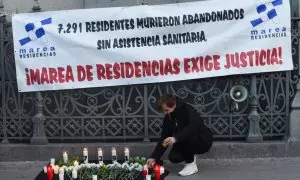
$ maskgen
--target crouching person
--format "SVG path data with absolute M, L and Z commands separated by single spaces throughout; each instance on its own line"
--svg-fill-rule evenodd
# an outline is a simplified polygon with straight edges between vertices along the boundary
M 163 121 L 161 137 L 154 150 L 147 161 L 147 165 L 151 166 L 157 161 L 159 160 L 169 146 L 172 145 L 172 148 L 169 154 L 169 159 L 172 163 L 176 163 L 185 162 L 185 166 L 179 173 L 179 175 L 184 176 L 191 175 L 198 172 L 196 161 L 196 154 L 203 154 L 209 151 L 212 145 L 213 139 L 212 133 L 208 127 L 204 123 L 194 108 L 181 100 L 180 98 L 174 95 L 170 94 L 160 98 L 157 103 L 159 110 L 163 111 L 165 114 Z

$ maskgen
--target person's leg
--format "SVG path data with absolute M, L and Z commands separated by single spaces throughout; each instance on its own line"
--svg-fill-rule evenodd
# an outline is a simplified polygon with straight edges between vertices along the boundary
M 169 160 L 173 163 L 179 163 L 184 161 L 185 163 L 185 167 L 178 173 L 182 176 L 186 176 L 191 175 L 197 172 L 198 172 L 198 170 L 196 162 L 195 154 L 202 154 L 206 152 L 210 149 L 211 145 L 211 143 L 199 139 L 193 138 L 189 139 L 189 140 L 174 144 L 172 149 L 169 154 Z
M 204 154 L 208 152 L 209 152 L 210 148 L 211 149 L 213 141 L 212 143 L 212 141 L 198 140 L 197 140 L 194 147 L 195 151 L 195 154 Z
M 185 162 L 185 166 L 179 173 L 179 175 L 184 176 L 192 175 L 193 174 L 198 172 L 197 163 L 196 165 L 195 151 L 195 147 L 194 143 L 196 143 L 192 140 L 187 141 L 181 142 L 180 151 L 181 154 Z
M 187 142 L 181 142 L 179 143 L 175 143 L 172 148 L 169 154 L 169 160 L 173 163 L 179 163 L 184 161 L 186 163 L 190 163 L 194 161 L 194 149 L 195 149 L 192 145 Z
M 180 163 L 184 161 L 185 161 L 185 159 L 183 155 L 183 152 L 180 151 L 182 151 L 181 144 L 177 143 L 175 143 L 172 148 L 168 156 L 168 157 L 170 161 L 170 162 L 175 163 Z
M 183 149 L 181 149 L 181 153 L 186 164 L 194 162 L 194 154 L 195 156 L 194 147 L 191 145 L 193 144 L 191 144 L 187 142 L 188 143 L 184 143 L 185 145 L 180 147 Z

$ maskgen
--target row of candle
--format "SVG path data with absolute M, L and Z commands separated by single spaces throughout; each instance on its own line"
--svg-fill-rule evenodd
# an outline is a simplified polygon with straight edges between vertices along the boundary
M 47 168 L 45 165 L 44 170 L 44 172 L 51 176 L 49 173 L 53 174 L 52 173 L 53 170 L 54 174 L 58 174 L 59 172 L 59 179 L 62 180 L 63 180 L 64 176 L 64 170 L 63 168 L 59 168 L 59 166 L 55 165 L 55 159 L 53 158 L 51 158 L 50 164 Z M 74 167 L 72 173 L 72 178 L 75 179 L 77 178 L 77 172 L 79 164 L 78 161 L 74 161 Z M 97 148 L 99 149 L 97 151 L 99 164 L 103 164 L 103 152 L 101 148 Z M 88 150 L 89 149 L 85 148 L 83 150 L 83 159 L 85 164 L 89 163 L 88 162 Z M 117 152 L 115 148 L 112 148 L 112 161 L 115 162 L 117 161 Z M 128 161 L 129 159 L 129 148 L 126 147 L 124 150 L 125 161 Z M 67 163 L 68 161 L 68 156 L 67 152 L 64 152 L 63 155 L 63 159 L 64 163 Z M 97 176 L 93 176 L 93 180 L 97 180 Z
M 52 180 L 53 179 L 53 175 L 52 170 L 54 171 L 54 174 L 58 174 L 59 171 L 59 180 L 64 180 L 64 170 L 62 167 L 60 168 L 56 165 L 53 166 L 49 165 L 48 167 L 44 167 L 44 172 L 47 173 L 48 179 L 48 180 Z M 163 174 L 165 170 L 164 171 L 164 167 L 157 164 L 158 165 L 155 165 L 153 169 L 154 173 L 154 180 L 160 180 L 161 174 Z M 147 165 L 144 165 L 142 174 L 145 178 L 147 180 L 151 180 L 151 175 L 149 174 L 149 170 Z M 76 160 L 74 163 L 74 167 L 72 171 L 72 177 L 73 179 L 77 179 L 77 172 L 79 164 Z M 97 175 L 92 175 L 92 180 L 97 180 Z
M 154 180 L 160 180 L 161 178 L 161 174 L 163 174 L 165 170 L 163 166 L 158 165 L 160 164 L 155 164 L 157 165 L 154 165 L 153 169 L 154 175 Z M 144 165 L 142 173 L 143 177 L 145 177 L 146 180 L 151 180 L 151 175 L 149 173 L 148 165 Z
M 53 178 L 53 171 L 54 173 L 54 174 L 58 174 L 59 172 L 59 180 L 64 180 L 64 170 L 61 166 L 61 169 L 60 167 L 56 165 L 52 166 L 53 165 L 47 165 L 49 166 L 45 166 L 44 169 L 44 173 L 47 173 L 48 180 L 52 180 Z
M 49 178 L 49 175 L 50 171 L 52 175 L 52 168 L 54 172 L 54 174 L 58 174 L 59 172 L 59 180 L 64 180 L 64 170 L 63 168 L 59 168 L 59 166 L 55 165 L 55 160 L 56 159 L 52 158 L 49 166 L 44 168 L 45 173 L 47 173 Z M 164 168 L 163 166 L 155 165 L 153 169 L 154 173 L 154 179 L 156 180 L 160 180 L 160 175 L 164 173 Z M 79 164 L 78 161 L 74 161 L 74 167 L 72 171 L 72 177 L 73 179 L 77 179 L 77 172 Z M 149 175 L 148 171 L 148 167 L 146 164 L 143 168 L 143 174 L 146 180 L 150 180 L 151 179 L 151 175 Z M 103 152 L 101 148 L 98 148 L 98 156 L 99 164 L 102 164 L 103 162 Z M 83 149 L 83 153 L 84 163 L 87 164 L 88 162 L 88 149 L 86 148 Z M 112 160 L 113 162 L 117 161 L 117 153 L 115 148 L 112 148 L 112 153 L 111 151 L 112 156 Z M 128 161 L 129 159 L 129 150 L 130 149 L 126 148 L 124 150 L 125 161 Z M 64 152 L 63 155 L 63 159 L 64 163 L 67 163 L 68 161 L 68 156 L 67 152 Z M 93 175 L 93 180 L 97 180 L 97 175 Z
M 47 173 L 48 179 L 48 180 L 52 180 L 53 178 L 53 173 L 55 174 L 59 174 L 59 180 L 64 180 L 64 168 L 62 167 L 57 166 L 59 165 L 55 165 L 55 159 L 52 158 L 51 161 L 51 163 L 47 166 L 44 167 L 44 173 Z M 72 170 L 72 177 L 73 179 L 77 179 L 78 178 L 77 176 L 77 172 L 79 168 L 79 164 L 78 161 L 74 161 L 74 168 Z M 93 175 L 93 180 L 97 180 L 97 175 Z
M 62 167 L 60 168 L 56 165 L 49 165 L 46 167 L 45 165 L 44 170 L 44 172 L 47 173 L 48 179 L 48 180 L 52 180 L 53 178 L 53 172 L 51 171 L 54 171 L 54 174 L 58 174 L 59 172 L 59 180 L 64 180 L 64 170 Z M 154 180 L 160 180 L 160 176 L 164 173 L 164 167 L 159 165 L 155 165 L 153 169 L 154 173 Z M 148 167 L 146 164 L 143 168 L 143 172 L 142 173 L 146 180 L 151 180 L 151 176 L 149 173 Z M 74 167 L 72 171 L 72 177 L 73 179 L 77 179 L 77 172 L 79 164 L 76 160 L 74 163 Z M 93 175 L 92 178 L 92 180 L 97 180 L 97 175 Z
M 98 159 L 99 163 L 103 163 L 103 150 L 100 148 L 99 147 L 97 151 Z M 89 149 L 85 148 L 83 150 L 83 157 L 84 163 L 88 163 L 88 150 Z M 112 160 L 113 162 L 117 161 L 117 152 L 115 148 L 112 148 L 111 155 L 112 153 Z M 124 152 L 125 161 L 128 161 L 129 159 L 129 148 L 125 147 Z M 68 156 L 67 152 L 64 152 L 63 155 L 63 159 L 64 163 L 67 163 L 68 161 Z

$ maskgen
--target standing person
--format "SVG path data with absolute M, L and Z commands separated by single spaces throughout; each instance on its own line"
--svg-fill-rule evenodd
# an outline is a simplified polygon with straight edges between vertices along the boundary
M 161 137 L 149 159 L 148 158 L 147 163 L 150 167 L 158 160 L 159 160 L 168 147 L 169 145 L 173 145 L 168 157 L 172 163 L 179 163 L 184 161 L 185 165 L 183 169 L 179 172 L 179 175 L 184 176 L 191 175 L 198 172 L 195 154 L 203 154 L 209 151 L 212 145 L 213 137 L 212 133 L 208 127 L 204 123 L 196 111 L 192 106 L 185 103 L 178 97 L 172 94 L 168 94 L 168 95 L 160 97 L 157 103 L 159 110 L 163 111 L 165 115 L 163 122 Z

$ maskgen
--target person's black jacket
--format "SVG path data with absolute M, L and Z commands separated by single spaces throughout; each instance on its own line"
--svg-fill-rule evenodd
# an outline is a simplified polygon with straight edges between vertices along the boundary
M 163 123 L 161 137 L 156 146 L 153 152 L 149 158 L 160 159 L 163 154 L 167 148 L 163 147 L 162 144 L 163 140 L 169 137 L 176 137 L 176 144 L 184 141 L 188 141 L 192 142 L 195 146 L 195 154 L 202 154 L 208 151 L 212 145 L 213 137 L 212 133 L 208 127 L 204 123 L 197 112 L 192 106 L 187 104 L 183 102 L 180 98 L 176 97 L 176 107 L 174 111 L 170 115 L 166 114 L 164 118 Z

